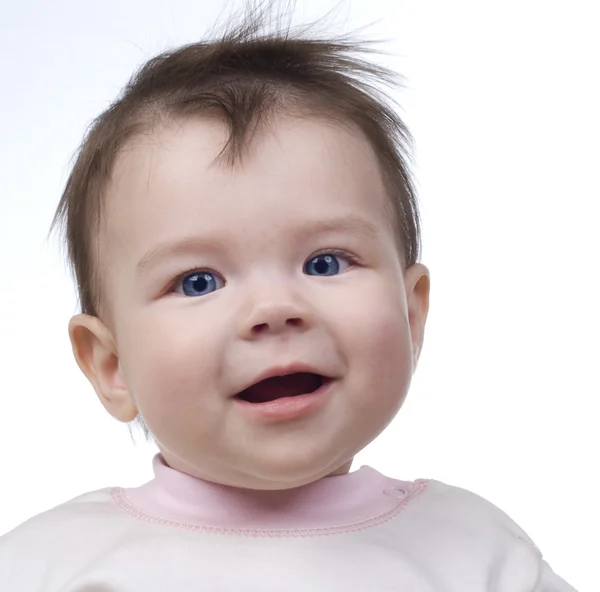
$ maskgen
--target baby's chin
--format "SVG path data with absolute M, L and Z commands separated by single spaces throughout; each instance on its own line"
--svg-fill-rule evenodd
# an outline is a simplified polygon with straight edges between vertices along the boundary
M 350 472 L 353 458 L 342 462 L 338 461 L 325 466 L 317 462 L 294 462 L 288 457 L 284 463 L 268 462 L 266 458 L 261 462 L 256 462 L 252 467 L 248 462 L 242 463 L 237 468 L 233 462 L 229 466 L 224 462 L 218 463 L 214 466 L 207 466 L 200 458 L 197 462 L 192 459 L 186 460 L 180 455 L 174 455 L 159 447 L 163 460 L 167 466 L 179 471 L 210 482 L 237 488 L 267 491 L 286 490 L 301 487 L 327 477 L 344 475 Z
M 276 474 L 261 476 L 255 474 L 242 476 L 239 481 L 236 478 L 235 482 L 240 484 L 232 486 L 247 489 L 261 491 L 280 491 L 289 490 L 305 486 L 320 480 L 321 479 L 348 474 L 352 461 L 348 462 L 332 471 L 328 469 L 324 471 L 313 472 L 300 474 L 296 471 L 293 475 L 285 474 L 287 475 Z

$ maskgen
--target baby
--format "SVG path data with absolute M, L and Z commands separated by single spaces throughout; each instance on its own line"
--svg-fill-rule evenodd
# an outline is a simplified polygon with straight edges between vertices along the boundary
M 64 224 L 69 256 L 77 282 L 82 312 L 70 321 L 69 332 L 76 360 L 110 415 L 123 422 L 138 422 L 157 442 L 153 481 L 136 488 L 109 488 L 87 493 L 27 521 L 0 539 L 0 590 L 9 592 L 324 591 L 471 592 L 573 592 L 573 588 L 554 573 L 528 536 L 497 507 L 471 492 L 433 480 L 400 481 L 365 466 L 350 473 L 353 458 L 383 431 L 403 405 L 421 352 L 429 303 L 429 271 L 420 261 L 419 211 L 408 165 L 409 135 L 400 118 L 371 82 L 392 79 L 392 73 L 355 56 L 360 48 L 348 41 L 311 39 L 278 33 L 259 36 L 257 14 L 213 42 L 190 45 L 149 60 L 130 82 L 119 99 L 95 121 L 83 143 L 54 220 Z

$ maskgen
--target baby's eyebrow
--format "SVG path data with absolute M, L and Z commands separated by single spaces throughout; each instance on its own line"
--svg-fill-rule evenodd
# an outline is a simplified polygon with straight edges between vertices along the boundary
M 301 238 L 308 237 L 329 232 L 339 231 L 358 235 L 366 239 L 372 239 L 376 237 L 378 233 L 377 227 L 371 222 L 359 216 L 349 214 L 344 216 L 327 219 L 319 219 L 298 227 L 292 233 Z
M 144 271 L 150 268 L 158 263 L 175 255 L 181 255 L 202 252 L 213 252 L 222 251 L 225 247 L 224 243 L 214 238 L 210 237 L 191 236 L 173 241 L 168 241 L 160 243 L 145 253 L 136 266 L 137 275 L 142 275 Z
M 147 252 L 136 265 L 136 270 L 139 276 L 146 270 L 163 260 L 175 255 L 204 252 L 216 252 L 225 250 L 225 243 L 213 237 L 190 236 L 174 241 L 169 241 L 158 244 Z M 329 232 L 341 231 L 342 232 L 356 234 L 366 239 L 373 239 L 378 235 L 377 227 L 371 222 L 356 215 L 347 215 L 341 217 L 316 220 L 295 228 L 290 234 L 295 238 L 305 238 Z

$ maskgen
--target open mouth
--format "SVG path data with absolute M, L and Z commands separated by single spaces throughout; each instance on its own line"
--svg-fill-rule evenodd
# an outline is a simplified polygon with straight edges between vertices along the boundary
M 242 400 L 252 403 L 263 403 L 286 397 L 293 397 L 305 394 L 313 393 L 326 383 L 328 378 L 317 374 L 300 372 L 282 376 L 272 377 L 259 382 L 239 393 L 236 397 Z

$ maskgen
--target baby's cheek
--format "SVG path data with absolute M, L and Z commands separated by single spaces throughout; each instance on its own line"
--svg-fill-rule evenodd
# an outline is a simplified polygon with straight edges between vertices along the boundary
M 370 343 L 373 348 L 384 351 L 390 348 L 398 348 L 404 343 L 407 337 L 408 322 L 406 316 L 406 304 L 403 299 L 403 293 L 401 288 L 391 285 L 389 281 L 382 280 L 374 286 L 372 293 L 365 294 L 359 309 L 354 312 L 359 313 L 360 323 L 360 328 L 363 334 L 362 340 Z
M 412 362 L 412 352 L 410 334 L 407 322 L 398 314 L 393 316 L 381 317 L 378 323 L 374 323 L 374 331 L 376 335 L 373 340 L 370 356 L 370 361 L 377 366 L 382 378 L 386 375 L 397 377 L 406 373 L 410 369 Z
M 352 336 L 356 360 L 364 376 L 366 389 L 376 389 L 382 392 L 383 397 L 387 393 L 397 393 L 409 386 L 412 373 L 412 346 L 409 327 L 401 302 L 392 297 L 379 299 L 379 306 L 372 306 L 368 314 L 362 315 L 361 322 L 355 326 Z
M 146 330 L 144 335 L 130 351 L 128 368 L 133 385 L 134 395 L 142 406 L 157 407 L 168 405 L 174 408 L 176 403 L 180 403 L 197 395 L 200 388 L 208 386 L 213 382 L 210 375 L 210 361 L 205 360 L 207 352 L 199 351 L 198 336 L 194 339 L 191 331 L 177 333 L 171 330 L 162 330 L 154 325 L 153 330 Z

